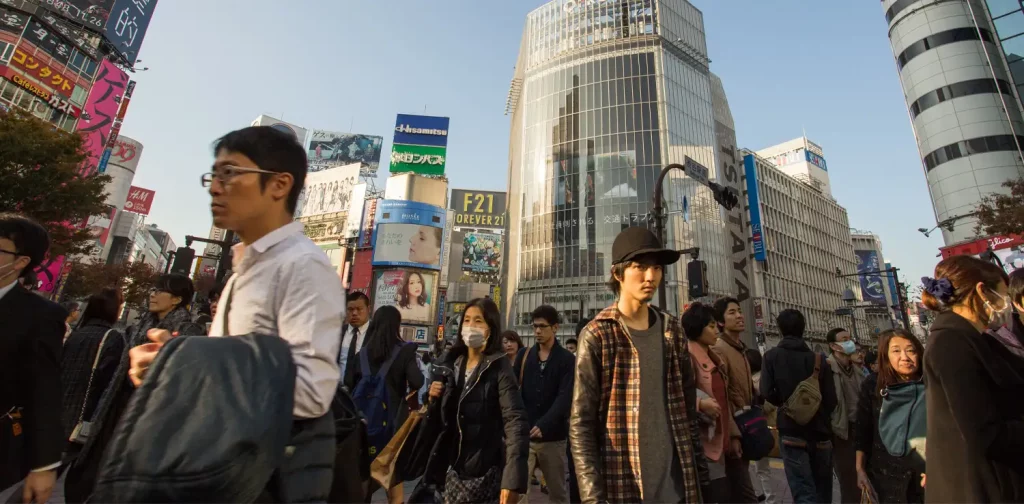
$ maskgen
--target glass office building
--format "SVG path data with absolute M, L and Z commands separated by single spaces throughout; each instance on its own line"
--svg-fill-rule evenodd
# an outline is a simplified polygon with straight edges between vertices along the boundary
M 563 312 L 562 336 L 572 335 L 576 322 L 614 303 L 606 284 L 611 266 L 611 245 L 616 235 L 628 226 L 654 227 L 652 194 L 662 166 L 683 162 L 686 155 L 708 167 L 713 180 L 717 175 L 712 91 L 701 12 L 684 0 L 555 0 L 528 14 L 507 110 L 511 117 L 509 173 L 509 231 L 504 309 L 509 327 L 523 335 L 532 336 L 530 312 L 540 304 L 551 304 Z M 665 180 L 664 199 L 669 215 L 666 226 L 666 245 L 678 249 L 700 247 L 700 259 L 707 263 L 712 293 L 725 294 L 731 283 L 722 211 L 708 189 L 676 170 Z M 679 313 L 686 299 L 685 258 L 667 271 L 667 309 Z

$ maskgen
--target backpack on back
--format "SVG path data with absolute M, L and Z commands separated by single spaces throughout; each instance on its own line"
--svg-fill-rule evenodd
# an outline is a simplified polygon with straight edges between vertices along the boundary
M 784 404 L 784 412 L 799 425 L 806 425 L 814 418 L 820 407 L 822 399 L 819 377 L 821 365 L 821 355 L 815 351 L 814 370 L 810 376 L 798 383 L 793 392 Z
M 361 377 L 352 394 L 356 405 L 364 416 L 367 423 L 368 449 L 371 459 L 375 457 L 389 442 L 395 431 L 395 426 L 391 425 L 391 418 L 392 414 L 389 410 L 390 400 L 386 379 L 389 370 L 400 352 L 402 345 L 396 345 L 392 350 L 391 354 L 375 375 L 371 371 L 368 352 L 362 350 L 359 354 Z

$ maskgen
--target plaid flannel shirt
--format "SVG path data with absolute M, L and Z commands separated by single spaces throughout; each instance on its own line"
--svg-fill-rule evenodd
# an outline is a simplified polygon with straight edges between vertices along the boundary
M 639 412 L 641 408 L 638 355 L 617 307 L 613 305 L 596 316 L 581 333 L 578 353 L 589 352 L 600 359 L 590 367 L 600 384 L 596 425 L 579 415 L 588 415 L 586 389 L 580 386 L 581 372 L 590 372 L 578 367 L 572 414 L 572 450 L 577 466 L 593 468 L 590 481 L 599 486 L 590 492 L 581 487 L 584 503 L 594 499 L 606 502 L 641 502 L 643 498 L 639 445 Z M 659 310 L 664 325 L 666 386 L 670 426 L 677 455 L 681 462 L 685 488 L 685 503 L 701 503 L 700 484 L 708 482 L 707 464 L 703 454 L 696 411 L 696 391 L 686 339 L 676 318 Z M 589 453 L 594 454 L 600 460 L 582 460 Z

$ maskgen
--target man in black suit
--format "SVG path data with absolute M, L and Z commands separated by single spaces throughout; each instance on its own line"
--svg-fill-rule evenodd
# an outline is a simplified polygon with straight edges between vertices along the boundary
M 0 453 L 4 456 L 0 465 L 0 490 L 24 479 L 23 502 L 46 503 L 54 488 L 63 450 L 66 443 L 61 424 L 62 393 L 59 367 L 67 313 L 60 306 L 26 290 L 18 280 L 28 274 L 42 262 L 49 247 L 49 236 L 44 228 L 30 219 L 16 214 L 0 213 L 0 328 L 0 401 Z

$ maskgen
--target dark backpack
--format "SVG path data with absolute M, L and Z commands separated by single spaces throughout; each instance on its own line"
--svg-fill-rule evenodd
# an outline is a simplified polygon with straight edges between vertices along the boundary
M 135 390 L 104 454 L 91 502 L 253 502 L 263 491 L 272 474 L 286 460 L 286 448 L 292 436 L 295 368 L 288 343 L 278 336 L 253 335 L 217 338 L 177 337 L 166 343 L 151 366 L 141 386 Z
M 390 356 L 381 366 L 376 375 L 371 372 L 368 352 L 364 350 L 359 352 L 359 361 L 361 372 L 361 377 L 352 394 L 356 405 L 364 417 L 367 423 L 368 448 L 371 461 L 387 445 L 395 431 L 395 427 L 391 423 L 392 414 L 389 410 L 390 402 L 390 395 L 386 381 L 387 375 L 403 345 L 396 345 L 393 349 Z

